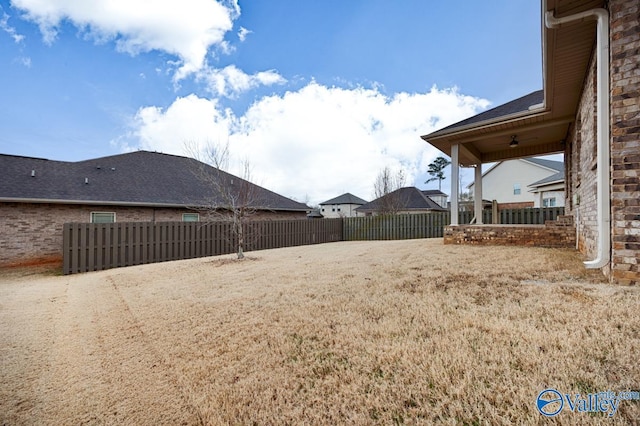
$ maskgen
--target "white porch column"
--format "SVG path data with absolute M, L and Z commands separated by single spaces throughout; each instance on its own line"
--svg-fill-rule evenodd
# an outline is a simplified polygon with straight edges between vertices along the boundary
M 451 175 L 451 225 L 459 225 L 458 220 L 459 210 L 458 206 L 459 194 L 459 144 L 454 144 L 451 148 L 451 164 L 452 168 Z
M 474 212 L 476 219 L 476 224 L 483 224 L 483 212 L 482 189 L 482 164 L 476 164 L 474 178 Z

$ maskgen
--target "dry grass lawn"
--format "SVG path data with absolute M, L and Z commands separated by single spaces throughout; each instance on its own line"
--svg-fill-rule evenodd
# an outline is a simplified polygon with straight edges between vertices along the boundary
M 640 288 L 607 285 L 597 272 L 586 273 L 577 254 L 571 250 L 495 247 L 444 246 L 441 239 L 424 240 L 338 243 L 249 253 L 249 259 L 239 262 L 228 256 L 142 266 L 71 276 L 0 272 L 0 424 L 213 424 L 491 424 L 548 424 L 534 407 L 538 393 L 549 386 L 569 394 L 640 389 Z M 553 424 L 639 424 L 640 401 L 624 401 L 613 418 L 563 410 Z

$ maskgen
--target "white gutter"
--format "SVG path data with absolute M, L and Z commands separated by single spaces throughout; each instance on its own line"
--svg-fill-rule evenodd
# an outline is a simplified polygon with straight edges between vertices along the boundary
M 548 29 L 555 29 L 572 22 L 597 19 L 597 36 L 596 53 L 597 67 L 596 71 L 597 77 L 597 164 L 597 225 L 598 233 L 597 258 L 583 263 L 589 269 L 602 268 L 610 262 L 611 239 L 610 216 L 610 187 L 609 183 L 610 169 L 610 151 L 609 147 L 610 133 L 609 77 L 609 15 L 607 10 L 601 8 L 593 9 L 562 18 L 554 18 L 554 11 L 546 11 L 546 1 L 545 3 L 545 24 Z

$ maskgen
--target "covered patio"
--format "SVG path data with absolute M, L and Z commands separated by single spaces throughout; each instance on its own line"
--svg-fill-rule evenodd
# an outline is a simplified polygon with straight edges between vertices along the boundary
M 459 167 L 474 167 L 474 201 L 475 227 L 482 227 L 482 164 L 532 156 L 565 153 L 565 143 L 575 126 L 577 110 L 584 90 L 586 78 L 596 39 L 597 90 L 597 117 L 591 117 L 597 129 L 597 162 L 593 168 L 597 168 L 597 183 L 599 252 L 609 251 L 609 209 L 604 207 L 609 201 L 609 152 L 607 146 L 609 138 L 609 89 L 608 18 L 591 9 L 603 6 L 603 1 L 542 0 L 542 13 L 543 89 L 421 137 L 427 142 L 450 157 L 452 162 L 451 185 L 451 212 L 459 211 Z M 475 243 L 492 240 L 490 236 L 501 232 L 493 225 L 485 227 L 486 235 L 469 225 L 460 226 L 457 215 L 452 214 L 450 232 L 457 243 Z M 506 241 L 523 242 L 522 238 L 509 238 L 506 234 L 492 239 L 501 243 Z M 565 217 L 562 221 L 562 227 L 573 226 L 573 220 Z M 565 178 L 566 186 L 571 185 L 571 174 L 567 169 Z M 514 230 L 502 228 L 504 234 Z M 547 224 L 554 227 L 558 224 Z

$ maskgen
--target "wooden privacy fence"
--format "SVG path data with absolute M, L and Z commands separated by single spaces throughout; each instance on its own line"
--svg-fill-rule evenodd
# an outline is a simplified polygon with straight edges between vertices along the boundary
M 411 214 L 380 216 L 375 216 L 348 218 L 343 219 L 343 240 L 347 241 L 360 240 L 383 240 L 429 238 L 443 237 L 444 226 L 450 223 L 450 219 L 449 212 L 433 212 L 422 214 Z
M 234 253 L 237 248 L 231 222 L 202 223 L 198 222 L 133 222 L 100 224 L 86 223 L 65 223 L 63 230 L 63 273 L 68 274 L 150 263 Z M 253 221 L 247 223 L 245 229 L 245 250 L 250 251 L 340 241 L 410 239 L 442 237 L 446 225 L 450 224 L 450 212 L 433 212 L 429 213 L 364 217 L 337 219 Z M 564 207 L 537 209 L 513 209 L 500 211 L 500 224 L 543 224 L 545 220 L 555 220 L 558 215 L 564 214 Z M 469 223 L 473 216 L 473 212 L 459 212 L 459 224 Z M 484 211 L 483 223 L 492 224 L 491 211 Z
M 533 208 L 507 209 L 499 210 L 497 224 L 543 224 L 548 220 L 554 220 L 560 215 L 564 215 L 564 207 L 550 207 L 548 208 Z M 459 214 L 459 224 L 469 224 L 474 216 L 474 212 L 470 211 L 461 211 Z M 492 210 L 486 208 L 483 212 L 483 224 L 493 224 Z
M 356 240 L 382 240 L 428 238 L 443 237 L 444 227 L 450 224 L 450 212 L 431 212 L 429 213 L 345 218 L 343 225 L 343 240 L 347 241 Z M 498 224 L 544 224 L 546 220 L 555 220 L 558 215 L 564 214 L 564 207 L 547 208 L 507 209 L 499 211 Z M 459 224 L 469 224 L 474 216 L 474 212 L 459 212 Z M 483 224 L 492 224 L 492 210 L 484 210 L 483 215 Z
M 92 271 L 150 263 L 234 253 L 237 248 L 231 222 L 202 223 L 196 222 L 131 222 L 127 223 L 68 223 L 63 226 L 63 273 L 67 274 Z M 342 219 L 331 219 L 322 221 L 301 220 L 257 221 L 248 223 L 245 228 L 245 250 L 255 250 L 342 241 Z

